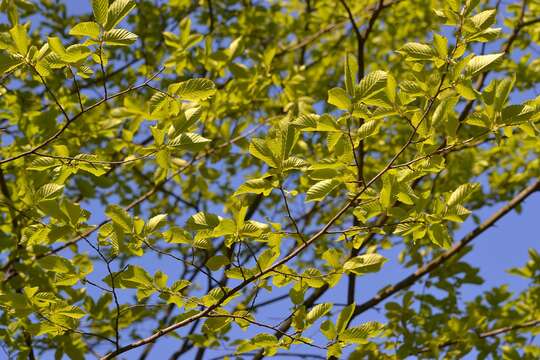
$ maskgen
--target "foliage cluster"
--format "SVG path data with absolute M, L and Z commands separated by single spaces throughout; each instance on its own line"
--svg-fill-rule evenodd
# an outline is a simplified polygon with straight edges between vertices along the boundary
M 540 348 L 532 342 L 540 324 L 540 254 L 531 248 L 529 262 L 508 275 L 526 278 L 530 286 L 515 294 L 504 285 L 487 290 L 476 266 L 463 260 L 477 238 L 540 189 L 540 97 L 523 100 L 535 90 L 539 80 L 540 2 L 536 0 L 506 2 L 482 0 L 293 0 L 283 1 L 91 0 L 91 13 L 72 14 L 61 0 L 2 0 L 3 22 L 0 26 L 0 143 L 0 269 L 0 336 L 9 358 L 151 358 L 158 352 L 176 359 L 185 356 L 196 359 L 233 357 L 258 359 L 282 355 L 318 358 L 460 358 L 472 352 L 480 358 L 539 359 Z M 404 277 L 368 299 L 356 279 L 384 270 L 389 262 L 398 263 Z M 462 292 L 473 284 L 479 292 L 473 300 L 463 301 Z M 456 234 L 465 222 L 472 230 L 459 239 Z M 483 221 L 478 214 L 486 209 L 494 213 Z

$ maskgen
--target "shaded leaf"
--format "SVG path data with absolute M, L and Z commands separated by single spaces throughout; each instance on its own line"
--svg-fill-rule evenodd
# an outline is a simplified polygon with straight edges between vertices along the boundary
M 322 200 L 334 189 L 342 183 L 338 180 L 332 179 L 326 179 L 328 180 L 323 180 L 315 184 L 309 188 L 306 194 L 306 201 L 310 202 L 311 201 L 318 201 Z
M 65 186 L 57 184 L 51 183 L 47 184 L 46 184 L 39 188 L 35 195 L 36 201 L 52 200 L 53 199 L 57 198 L 62 194 L 64 187 Z

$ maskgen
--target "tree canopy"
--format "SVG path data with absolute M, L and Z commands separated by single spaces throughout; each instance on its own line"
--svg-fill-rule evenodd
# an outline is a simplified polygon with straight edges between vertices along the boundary
M 540 253 L 531 247 L 529 262 L 508 271 L 504 284 L 525 277 L 528 287 L 512 292 L 506 285 L 487 288 L 477 266 L 463 257 L 474 250 L 473 242 L 506 215 L 521 210 L 525 200 L 540 190 L 540 97 L 537 92 L 540 76 L 540 1 L 439 0 L 199 0 L 97 0 L 76 2 L 53 0 L 2 0 L 0 4 L 0 262 L 0 335 L 3 352 L 11 359 L 180 359 L 258 359 L 282 356 L 315 359 L 458 358 L 539 359 L 540 348 L 533 338 L 540 330 Z M 356 279 L 373 277 L 378 272 L 379 293 L 368 298 Z M 391 284 L 379 281 L 391 263 L 400 268 L 399 280 Z M 461 293 L 472 286 L 477 293 L 465 301 Z M 520 239 L 509 239 L 508 254 Z

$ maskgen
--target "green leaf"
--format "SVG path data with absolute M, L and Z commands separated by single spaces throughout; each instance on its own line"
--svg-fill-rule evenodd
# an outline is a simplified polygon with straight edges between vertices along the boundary
M 268 180 L 264 179 L 252 179 L 247 181 L 238 188 L 234 194 L 236 196 L 247 193 L 262 194 L 267 197 L 271 192 L 273 188 L 272 182 Z
M 498 83 L 496 91 L 494 95 L 494 99 L 493 104 L 496 111 L 501 111 L 508 100 L 515 83 L 515 75 L 510 78 L 506 78 L 502 80 Z
M 337 334 L 337 332 L 335 326 L 331 320 L 326 320 L 321 324 L 320 329 L 320 330 L 323 334 L 328 340 L 332 340 L 336 338 Z
M 210 334 L 214 334 L 222 329 L 226 326 L 231 322 L 234 320 L 230 317 L 222 316 L 224 317 L 216 317 L 208 318 L 204 323 L 202 328 L 203 332 Z
M 447 226 L 437 223 L 438 224 L 433 224 L 429 227 L 428 232 L 428 236 L 432 243 L 443 248 L 448 249 L 452 244 L 452 240 L 448 233 Z
M 129 265 L 126 270 L 115 274 L 114 278 L 116 283 L 118 287 L 125 288 L 151 288 L 152 286 L 153 280 L 146 270 L 139 266 Z M 104 277 L 104 282 L 110 284 L 110 276 Z
M 194 133 L 182 133 L 170 141 L 166 146 L 173 148 L 177 150 L 185 150 L 192 151 L 196 152 L 201 150 L 212 140 L 210 140 L 199 135 Z
M 0 75 L 3 75 L 9 72 L 14 70 L 20 66 L 24 64 L 23 58 L 1 52 L 0 53 Z
M 206 265 L 210 270 L 215 271 L 216 271 L 230 263 L 229 259 L 225 256 L 221 255 L 215 255 L 210 258 L 206 263 Z
M 250 154 L 266 163 L 268 165 L 272 167 L 277 168 L 278 166 L 275 155 L 269 147 L 264 139 L 254 138 L 251 142 L 249 149 Z
M 313 307 L 307 314 L 305 319 L 308 324 L 312 324 L 318 319 L 325 315 L 332 309 L 333 305 L 334 304 L 328 303 L 322 303 Z
M 359 275 L 371 272 L 378 272 L 386 260 L 383 256 L 378 254 L 372 253 L 370 254 L 366 254 L 354 257 L 344 263 L 343 268 L 345 271 L 354 273 Z
M 335 358 L 340 359 L 342 358 L 342 352 L 343 346 L 341 343 L 337 342 L 335 342 L 328 346 L 327 351 L 327 359 Z
M 415 42 L 411 42 L 406 44 L 401 48 L 397 51 L 414 60 L 429 60 L 435 58 L 438 54 L 436 50 L 429 45 Z
M 292 156 L 287 158 L 287 159 L 283 161 L 282 166 L 283 171 L 302 170 L 306 169 L 309 165 L 310 164 L 306 161 L 297 157 Z
M 58 315 L 64 316 L 75 319 L 79 319 L 87 315 L 86 314 L 82 309 L 81 309 L 75 306 L 70 305 L 57 310 L 53 314 Z
M 337 334 L 341 334 L 344 330 L 345 331 L 354 312 L 356 306 L 355 303 L 353 303 L 343 308 L 338 317 L 336 325 L 336 330 Z
M 338 336 L 341 341 L 353 343 L 362 343 L 366 339 L 377 335 L 383 330 L 383 325 L 377 322 L 368 322 L 359 326 L 347 329 Z
M 131 232 L 133 225 L 133 221 L 130 215 L 124 209 L 117 205 L 112 205 L 107 206 L 105 213 L 116 225 L 120 226 L 123 230 L 127 232 Z
M 26 169 L 31 170 L 33 170 L 38 171 L 45 170 L 59 166 L 59 163 L 57 159 L 46 157 L 38 157 L 30 163 L 30 166 Z
M 292 124 L 297 127 L 298 127 L 303 131 L 333 132 L 341 132 L 340 126 L 332 116 L 328 114 L 324 114 L 320 116 L 316 114 L 301 114 Z
M 29 38 L 25 27 L 21 25 L 16 25 L 9 30 L 12 39 L 16 49 L 18 53 L 24 56 L 28 53 L 28 49 L 30 42 L 30 38 Z
M 220 222 L 219 217 L 213 214 L 203 212 L 199 212 L 199 213 L 192 215 L 188 220 L 185 227 L 189 230 L 205 230 L 212 229 L 218 226 Z
M 89 37 L 95 40 L 99 38 L 100 33 L 100 29 L 98 24 L 94 22 L 83 22 L 74 26 L 69 32 L 70 35 L 81 37 Z
M 491 8 L 490 10 L 486 10 L 479 13 L 467 19 L 467 24 L 471 24 L 475 30 L 479 31 L 487 29 L 490 26 L 495 22 L 496 10 Z
M 448 58 L 448 39 L 445 37 L 441 35 L 435 33 L 433 38 L 434 42 L 434 46 L 438 54 L 439 58 L 444 59 Z
M 49 46 L 62 62 L 67 63 L 75 63 L 84 60 L 89 56 L 91 52 L 86 46 L 79 44 L 72 45 L 65 49 L 60 39 L 56 37 L 49 37 L 48 42 Z
M 277 345 L 278 341 L 274 334 L 260 333 L 262 334 L 257 334 L 252 340 L 252 344 L 258 347 L 262 347 L 271 346 Z
M 145 225 L 145 230 L 148 232 L 152 232 L 159 228 L 159 227 L 163 226 L 167 218 L 167 214 L 159 214 L 149 219 L 149 220 Z
M 458 204 L 463 204 L 463 202 L 475 191 L 481 186 L 477 183 L 472 183 L 474 184 L 464 184 L 458 187 L 450 196 L 447 203 L 448 206 L 451 207 Z
M 115 0 L 109 7 L 105 26 L 103 27 L 107 30 L 111 30 L 127 16 L 131 10 L 133 10 L 136 6 L 135 1 L 131 0 Z
M 150 98 L 149 102 L 150 114 L 154 115 L 162 111 L 164 111 L 168 115 L 174 113 L 178 113 L 179 109 L 176 99 L 171 98 L 168 94 L 161 92 L 157 92 Z
M 465 39 L 469 42 L 475 41 L 482 42 L 487 42 L 492 41 L 497 39 L 501 36 L 502 32 L 502 28 L 489 28 L 482 31 L 469 36 Z
M 48 200 L 52 200 L 58 198 L 62 194 L 64 187 L 65 186 L 53 183 L 48 183 L 50 184 L 46 184 L 39 188 L 35 195 L 36 202 Z
M 342 183 L 338 180 L 332 179 L 326 179 L 328 180 L 323 180 L 315 184 L 309 188 L 306 194 L 306 202 L 314 201 L 318 201 L 322 200 L 334 189 Z
M 178 83 L 171 84 L 169 87 L 169 93 L 173 94 L 177 96 L 182 100 L 186 100 L 190 101 L 199 102 L 207 99 L 212 96 L 216 93 L 216 88 L 214 83 L 210 80 L 202 78 L 197 79 L 192 79 Z
M 103 35 L 103 40 L 107 45 L 116 46 L 125 46 L 129 45 L 133 43 L 138 39 L 137 35 L 128 31 L 124 29 L 111 29 L 113 30 L 106 31 Z
M 341 88 L 336 87 L 328 91 L 328 103 L 333 105 L 337 107 L 338 109 L 348 111 L 351 109 L 351 105 L 352 105 L 351 101 L 345 90 Z
M 379 201 L 382 206 L 386 208 L 388 208 L 392 206 L 393 201 L 395 194 L 394 195 L 395 185 L 395 178 L 391 176 L 383 176 L 382 180 L 383 184 L 383 186 L 379 194 Z
M 361 125 L 359 129 L 357 134 L 359 139 L 361 140 L 366 138 L 376 133 L 377 129 L 377 126 L 379 122 L 376 120 L 370 120 L 372 121 L 368 121 Z
M 355 96 L 355 87 L 357 75 L 358 68 L 358 64 L 355 56 L 351 54 L 347 54 L 345 57 L 344 71 L 345 73 L 345 88 L 348 95 L 352 98 Z
M 471 85 L 470 82 L 471 81 L 467 82 L 464 81 L 455 85 L 456 90 L 458 93 L 460 95 L 466 99 L 469 100 L 475 100 L 477 97 L 477 91 L 472 87 L 472 83 Z
M 191 244 L 193 240 L 190 234 L 185 230 L 179 227 L 176 227 L 176 226 L 171 228 L 163 233 L 165 241 L 176 244 Z
M 384 89 L 386 85 L 387 73 L 384 71 L 378 70 L 369 73 L 364 77 L 356 87 L 355 94 L 356 92 L 355 101 L 361 101 L 368 98 L 372 96 L 378 92 Z
M 50 255 L 39 260 L 39 264 L 46 270 L 51 271 L 62 274 L 69 273 L 75 273 L 76 270 L 71 261 L 65 258 L 58 256 L 54 255 Z
M 473 57 L 466 65 L 464 71 L 464 75 L 467 77 L 473 77 L 485 71 L 496 64 L 498 62 L 504 57 L 505 53 L 500 53 L 485 55 L 481 55 Z
M 99 25 L 103 26 L 107 23 L 108 17 L 109 4 L 109 0 L 92 0 L 92 8 L 95 20 Z

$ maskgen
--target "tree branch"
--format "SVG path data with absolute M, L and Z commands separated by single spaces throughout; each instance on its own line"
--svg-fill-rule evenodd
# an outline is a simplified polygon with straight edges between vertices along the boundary
M 432 272 L 437 269 L 460 252 L 463 248 L 488 229 L 492 227 L 496 222 L 510 212 L 519 205 L 533 193 L 540 190 L 540 179 L 538 179 L 518 194 L 510 201 L 481 224 L 466 235 L 450 249 L 420 268 L 412 274 L 395 284 L 382 290 L 371 299 L 357 306 L 354 311 L 353 318 L 377 305 L 386 299 L 392 296 L 398 292 L 411 286 L 424 276 Z

